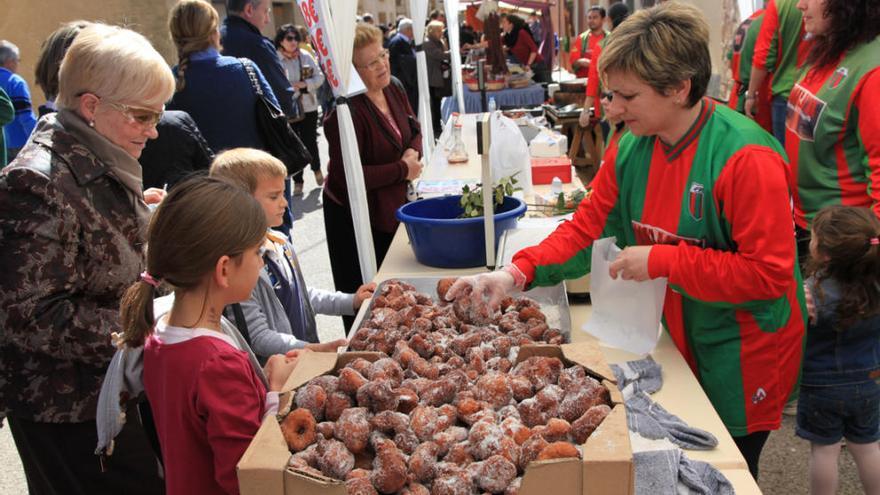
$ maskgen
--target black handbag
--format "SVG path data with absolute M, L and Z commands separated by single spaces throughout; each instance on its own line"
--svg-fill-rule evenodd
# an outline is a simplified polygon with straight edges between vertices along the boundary
M 296 133 L 290 126 L 284 113 L 270 100 L 264 94 L 251 62 L 245 59 L 241 61 L 246 71 L 257 96 L 256 113 L 258 129 L 265 142 L 268 152 L 283 162 L 290 176 L 302 170 L 313 161 L 313 158 Z

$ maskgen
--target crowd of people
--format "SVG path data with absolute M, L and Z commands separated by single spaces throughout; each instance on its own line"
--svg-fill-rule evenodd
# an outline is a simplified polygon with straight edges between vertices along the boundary
M 269 21 L 270 0 L 228 0 L 225 20 L 206 0 L 181 0 L 170 10 L 168 26 L 179 60 L 171 67 L 145 37 L 129 29 L 86 20 L 66 23 L 45 39 L 35 77 L 47 100 L 36 119 L 15 44 L 0 40 L 0 123 L 4 125 L 0 185 L 0 406 L 18 449 L 31 493 L 238 493 L 235 466 L 265 416 L 278 411 L 278 393 L 303 352 L 335 352 L 346 340 L 320 342 L 315 313 L 342 316 L 346 329 L 376 287 L 360 271 L 334 102 L 305 28 L 285 23 L 271 40 L 260 33 Z M 854 455 L 866 493 L 880 491 L 880 114 L 880 6 L 869 0 L 771 0 L 739 27 L 732 53 L 735 83 L 727 106 L 705 95 L 712 70 L 707 22 L 697 8 L 674 1 L 630 14 L 624 3 L 588 10 L 588 29 L 570 45 L 569 63 L 589 80 L 581 125 L 604 123 L 609 145 L 587 201 L 543 243 L 516 253 L 511 264 L 498 271 L 460 279 L 448 292 L 492 305 L 510 290 L 553 284 L 589 273 L 592 241 L 613 235 L 623 251 L 611 267 L 612 276 L 628 280 L 669 279 L 663 322 L 757 478 L 761 452 L 771 430 L 780 428 L 782 408 L 798 392 L 797 435 L 812 442 L 811 473 L 814 493 L 834 493 L 841 440 Z M 421 99 L 430 100 L 435 135 L 440 132 L 439 103 L 451 90 L 449 50 L 442 13 L 432 12 L 424 40 L 414 40 L 412 21 L 401 17 L 392 29 L 377 27 L 368 13 L 356 24 L 351 61 L 367 91 L 348 99 L 364 176 L 374 253 L 381 265 L 398 226 L 394 212 L 407 201 L 407 184 L 421 175 L 425 133 L 416 117 Z M 322 188 L 324 222 L 335 292 L 308 287 L 291 242 L 290 203 L 303 192 L 305 166 Z M 145 401 L 127 400 L 122 407 L 128 419 L 113 443 L 94 455 L 101 426 L 96 420 L 100 392 L 118 401 L 120 390 L 100 391 L 116 349 L 138 350 L 142 367 L 122 381 L 145 391 Z M 270 153 L 256 112 L 262 97 L 281 110 L 313 159 L 295 171 Z M 550 78 L 534 38 L 541 25 L 507 14 L 500 24 L 508 56 L 531 68 L 539 82 Z M 415 50 L 425 50 L 431 94 L 420 96 L 415 76 Z M 317 141 L 322 125 L 330 159 L 324 176 Z M 486 40 L 463 28 L 462 43 L 475 48 Z

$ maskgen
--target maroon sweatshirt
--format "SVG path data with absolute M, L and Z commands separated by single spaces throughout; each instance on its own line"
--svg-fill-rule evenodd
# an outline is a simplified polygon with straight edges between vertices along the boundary
M 401 159 L 406 148 L 412 148 L 422 154 L 422 137 L 419 124 L 409 104 L 405 93 L 392 82 L 383 90 L 396 126 L 391 124 L 365 94 L 357 95 L 349 100 L 365 182 L 371 227 L 379 232 L 394 233 L 398 225 L 395 215 L 396 210 L 406 202 L 406 188 L 407 166 Z M 335 110 L 329 113 L 324 125 L 330 156 L 325 191 L 330 198 L 343 206 L 349 206 L 348 195 L 338 128 L 337 114 Z

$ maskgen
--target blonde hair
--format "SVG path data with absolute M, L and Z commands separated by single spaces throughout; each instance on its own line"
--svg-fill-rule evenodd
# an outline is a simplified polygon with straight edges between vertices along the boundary
M 598 61 L 598 69 L 603 81 L 609 72 L 619 72 L 635 75 L 659 93 L 664 94 L 686 80 L 692 81 L 687 103 L 689 107 L 695 105 L 705 94 L 711 74 L 711 59 L 708 46 L 710 29 L 700 9 L 687 4 L 673 1 L 660 4 L 654 7 L 636 12 L 616 28 L 609 37 Z
M 442 32 L 445 26 L 442 22 L 434 20 L 434 21 L 429 22 L 426 28 L 426 33 L 430 36 L 432 33 L 439 32 L 439 37 L 442 37 Z
M 236 148 L 219 153 L 211 164 L 209 176 L 228 180 L 237 184 L 252 194 L 256 191 L 258 181 L 262 178 L 282 178 L 287 176 L 287 170 L 282 162 L 268 153 L 257 149 L 249 148 Z
M 150 107 L 161 107 L 174 93 L 174 79 L 167 63 L 144 36 L 128 29 L 99 23 L 94 23 L 81 30 L 66 53 L 59 70 L 59 90 L 57 102 L 59 108 L 76 109 L 79 98 L 83 93 L 92 93 L 102 98 L 115 102 Z
M 152 216 L 147 233 L 147 248 L 146 272 L 155 279 L 169 285 L 176 290 L 196 289 L 214 268 L 222 256 L 234 257 L 262 243 L 267 227 L 265 213 L 256 199 L 236 185 L 224 180 L 202 176 L 185 180 L 174 187 Z M 155 323 L 153 304 L 157 289 L 142 279 L 130 286 L 123 296 L 120 307 L 124 343 L 132 347 L 141 346 L 153 330 Z
M 204 50 L 211 47 L 219 48 L 216 35 L 219 25 L 219 15 L 211 4 L 202 0 L 182 0 L 172 8 L 169 18 L 169 29 L 178 52 L 177 85 L 177 91 L 183 90 L 185 83 L 184 74 L 189 62 L 189 55 L 194 52 Z
M 367 23 L 357 23 L 355 30 L 353 54 L 358 50 L 374 43 L 381 43 L 383 38 L 382 32 L 379 28 Z

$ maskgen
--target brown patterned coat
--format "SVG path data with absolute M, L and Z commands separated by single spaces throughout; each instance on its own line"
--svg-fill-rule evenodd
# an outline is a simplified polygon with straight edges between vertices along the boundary
M 111 332 L 120 331 L 118 305 L 125 288 L 135 280 L 144 265 L 143 238 L 146 219 L 139 217 L 125 189 L 112 172 L 112 165 L 101 161 L 50 115 L 41 120 L 30 141 L 21 151 L 15 161 L 0 172 L 0 409 L 15 417 L 42 422 L 80 422 L 94 419 L 99 389 L 112 355 Z

